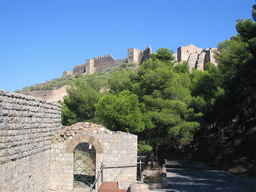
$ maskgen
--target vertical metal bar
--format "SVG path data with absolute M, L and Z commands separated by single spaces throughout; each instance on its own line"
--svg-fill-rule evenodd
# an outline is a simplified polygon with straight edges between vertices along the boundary
M 210 139 L 210 134 L 209 137 L 209 148 L 210 154 L 211 156 L 211 152 Z
M 100 190 L 99 189 L 99 181 L 97 181 L 97 184 L 95 188 L 96 188 L 96 191 Z M 99 171 L 96 173 L 100 175 L 100 171 Z M 98 178 L 98 175 L 97 176 Z
M 102 183 L 104 178 L 103 174 L 104 166 L 105 166 L 103 161 L 102 160 L 101 166 L 102 170 L 101 177 L 101 181 Z
M 222 134 L 223 142 L 225 142 L 224 131 L 223 126 L 222 128 Z
M 140 181 L 142 181 L 142 163 L 140 159 Z

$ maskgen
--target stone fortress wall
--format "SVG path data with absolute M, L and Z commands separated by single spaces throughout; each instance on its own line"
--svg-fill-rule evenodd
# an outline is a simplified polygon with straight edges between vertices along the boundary
M 188 61 L 190 72 L 192 72 L 192 69 L 195 68 L 199 70 L 204 70 L 204 66 L 207 62 L 211 62 L 217 66 L 218 65 L 214 57 L 215 53 L 216 50 L 217 52 L 217 48 L 213 48 L 207 49 L 202 50 L 202 48 L 198 48 L 192 44 L 188 46 L 182 46 L 178 48 L 178 52 L 175 56 L 177 61 L 182 63 L 184 61 Z
M 88 59 L 85 64 L 75 66 L 72 71 L 67 71 L 63 72 L 63 76 L 69 75 L 84 74 L 92 74 L 98 71 L 100 72 L 104 72 L 113 67 L 118 66 L 121 62 L 141 64 L 147 59 L 149 58 L 149 55 L 152 51 L 151 46 L 149 46 L 143 50 L 139 50 L 135 48 L 128 49 L 128 58 L 116 60 L 109 54 L 104 56 L 96 57 L 93 59 Z M 190 73 L 194 67 L 199 70 L 204 70 L 204 65 L 208 62 L 213 62 L 217 67 L 217 63 L 214 57 L 217 48 L 203 49 L 195 46 L 191 44 L 192 45 L 186 46 L 182 46 L 178 48 L 177 53 L 174 53 L 175 59 L 178 62 L 188 61 Z M 20 93 L 37 97 L 51 101 L 63 101 L 63 97 L 67 95 L 66 86 L 65 86 L 55 90 L 25 92 Z
M 81 65 L 75 66 L 72 71 L 65 71 L 63 72 L 63 76 L 69 75 L 84 74 L 92 74 L 96 72 L 105 72 L 109 69 L 115 67 L 116 67 L 122 62 L 133 63 L 140 64 L 144 61 L 149 58 L 149 53 L 153 52 L 152 51 L 150 44 L 148 47 L 143 50 L 139 50 L 135 48 L 128 49 L 128 58 L 127 58 L 116 60 L 109 54 L 110 55 L 99 56 L 101 57 L 95 57 L 94 59 L 90 59 L 86 60 L 86 63 Z
M 28 191 L 56 191 L 63 192 L 73 190 L 74 174 L 74 150 L 77 145 L 81 143 L 87 143 L 92 145 L 96 150 L 96 160 L 95 165 L 97 173 L 102 162 L 106 165 L 103 171 L 103 178 L 99 181 L 115 181 L 119 182 L 120 187 L 127 189 L 130 184 L 136 181 L 137 171 L 137 136 L 127 133 L 110 131 L 99 125 L 88 123 L 78 123 L 69 127 L 63 127 L 61 124 L 61 106 L 57 103 L 34 97 L 0 90 L 0 187 L 0 191 L 15 191 L 19 192 Z
M 128 49 L 128 58 L 116 60 L 109 54 L 104 56 L 96 57 L 93 59 L 88 59 L 85 64 L 75 66 L 72 71 L 64 71 L 63 76 L 69 75 L 84 74 L 91 74 L 97 72 L 105 72 L 109 69 L 118 66 L 121 62 L 141 64 L 147 59 L 149 58 L 149 53 L 153 53 L 152 52 L 151 46 L 149 46 L 143 50 L 139 50 L 135 48 Z M 175 59 L 178 62 L 188 61 L 190 68 L 190 72 L 194 68 L 200 70 L 204 70 L 204 65 L 208 62 L 213 62 L 217 67 L 217 63 L 214 57 L 217 48 L 203 49 L 195 46 L 193 44 L 186 46 L 182 46 L 178 48 L 177 53 L 174 53 Z

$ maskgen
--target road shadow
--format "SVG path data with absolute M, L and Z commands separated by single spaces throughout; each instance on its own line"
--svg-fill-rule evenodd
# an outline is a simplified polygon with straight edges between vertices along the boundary
M 206 191 L 210 192 L 223 191 L 237 192 L 246 191 L 256 191 L 255 182 L 249 180 L 245 178 L 239 177 L 234 177 L 231 175 L 217 170 L 213 170 L 208 167 L 203 165 L 203 163 L 201 168 L 200 164 L 196 166 L 188 162 L 180 161 L 171 161 L 166 164 L 166 171 L 168 190 L 178 192 L 185 192 Z

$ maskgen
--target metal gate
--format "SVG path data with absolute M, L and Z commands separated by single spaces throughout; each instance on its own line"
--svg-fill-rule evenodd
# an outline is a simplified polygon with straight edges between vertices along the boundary
M 78 188 L 78 187 L 82 188 L 86 188 L 90 187 L 91 183 L 92 185 L 95 179 L 96 158 L 96 154 L 95 149 L 92 144 L 86 143 L 81 143 L 77 145 L 74 150 L 74 181 L 73 188 Z

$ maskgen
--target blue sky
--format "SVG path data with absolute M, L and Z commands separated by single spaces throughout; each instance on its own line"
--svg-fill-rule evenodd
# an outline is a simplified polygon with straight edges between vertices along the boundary
M 1 48 L 0 55 L 0 88 L 12 92 L 34 84 L 40 83 L 61 77 L 64 71 L 71 71 L 75 65 L 79 65 L 85 63 L 87 59 L 92 59 L 98 56 L 110 54 L 116 59 L 127 58 L 127 48 L 137 48 L 141 50 L 151 45 L 153 52 L 162 47 L 173 49 L 176 53 L 178 47 L 193 44 L 198 47 L 205 48 L 216 47 L 218 43 L 227 39 L 236 34 L 235 24 L 238 18 L 242 19 L 251 18 L 251 9 L 256 0 L 210 0 L 204 1 L 198 0 L 183 0 L 177 1 L 165 0 L 55 0 L 0 0 L 0 44 Z

